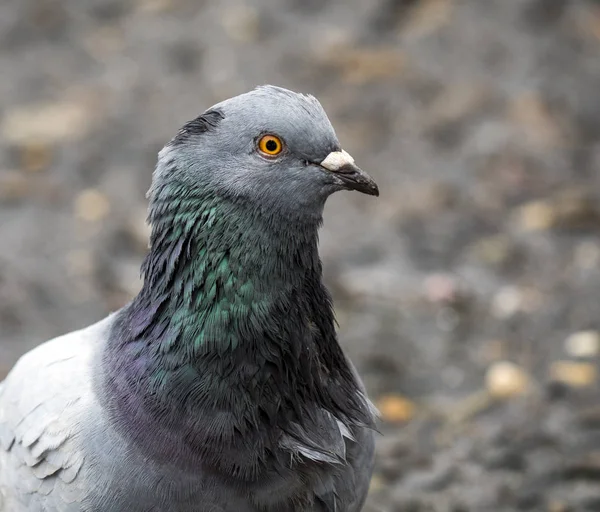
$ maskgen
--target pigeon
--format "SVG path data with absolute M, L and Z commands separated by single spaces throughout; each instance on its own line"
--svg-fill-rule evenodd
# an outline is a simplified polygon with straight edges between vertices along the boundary
M 318 233 L 326 200 L 334 191 L 353 190 L 377 197 L 378 186 L 341 147 L 325 111 L 316 98 L 273 86 L 263 86 L 217 104 L 184 126 L 160 152 L 148 195 L 151 232 L 148 253 L 141 267 L 143 282 L 140 292 L 127 305 L 97 323 L 48 341 L 23 356 L 0 385 L 0 512 L 358 512 L 363 508 L 373 468 L 377 414 L 355 369 L 338 343 L 331 296 L 322 281 L 322 264 L 318 251 Z

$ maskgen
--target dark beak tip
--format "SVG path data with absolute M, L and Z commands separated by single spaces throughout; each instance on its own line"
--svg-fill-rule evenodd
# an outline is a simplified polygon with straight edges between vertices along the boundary
M 377 197 L 379 196 L 379 190 L 378 186 L 372 178 L 365 172 L 357 166 L 353 164 L 348 164 L 334 171 L 330 171 L 337 175 L 344 184 L 346 189 L 353 190 L 369 195 Z
M 361 193 L 372 196 L 377 197 L 379 196 L 379 189 L 376 183 L 370 182 L 364 183 L 357 183 L 349 184 L 347 188 L 350 190 L 354 190 Z
M 372 178 L 362 171 L 361 172 L 363 175 L 363 179 L 359 181 L 360 185 L 357 188 L 357 190 L 371 196 L 378 197 L 380 192 L 378 186 Z

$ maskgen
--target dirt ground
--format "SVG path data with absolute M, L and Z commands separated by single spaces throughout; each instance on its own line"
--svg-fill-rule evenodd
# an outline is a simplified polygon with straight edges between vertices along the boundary
M 600 2 L 587 0 L 260 0 L 3 0 L 0 4 L 0 378 L 21 354 L 43 340 L 91 323 L 125 303 L 139 288 L 138 268 L 146 248 L 145 198 L 157 152 L 182 124 L 218 100 L 267 82 L 318 95 L 330 115 L 344 146 L 380 184 L 380 199 L 339 193 L 328 202 L 321 244 L 327 281 L 334 294 L 342 342 L 357 365 L 383 415 L 377 467 L 366 512 L 600 511 L 600 411 L 598 373 L 600 338 Z

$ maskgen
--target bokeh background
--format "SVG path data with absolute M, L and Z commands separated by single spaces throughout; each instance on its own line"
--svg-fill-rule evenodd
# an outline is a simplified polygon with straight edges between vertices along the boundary
M 157 153 L 183 123 L 219 100 L 268 82 L 317 95 L 330 115 L 343 145 L 380 184 L 380 199 L 348 193 L 336 194 L 327 206 L 321 246 L 327 281 L 334 294 L 341 340 L 358 367 L 383 417 L 368 512 L 600 511 L 600 407 L 597 376 L 600 341 L 600 2 L 589 0 L 275 0 L 1 0 L 0 5 L 0 379 L 22 353 L 46 339 L 93 322 L 124 304 L 139 288 L 138 268 L 146 250 L 145 199 Z

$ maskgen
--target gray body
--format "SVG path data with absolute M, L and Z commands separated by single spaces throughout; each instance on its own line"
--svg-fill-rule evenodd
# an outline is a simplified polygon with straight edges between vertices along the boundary
M 249 502 L 246 492 L 201 472 L 191 473 L 179 470 L 176 466 L 158 465 L 147 459 L 121 436 L 110 423 L 95 394 L 94 381 L 98 358 L 114 315 L 96 324 L 49 341 L 24 355 L 0 387 L 0 512 L 260 512 Z M 336 482 L 336 492 L 356 492 L 356 501 L 344 511 L 355 512 L 361 510 L 367 491 L 373 464 L 374 441 L 372 432 L 365 430 L 363 438 L 349 444 L 348 460 L 353 462 L 346 475 L 347 480 Z M 263 492 L 284 495 L 281 488 L 271 490 L 267 485 Z M 353 473 L 356 468 L 362 477 L 354 479 Z M 354 488 L 347 489 L 352 480 Z

